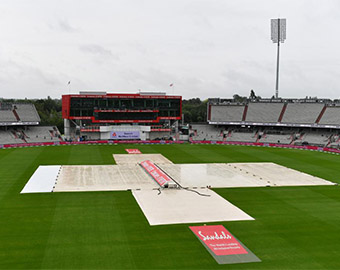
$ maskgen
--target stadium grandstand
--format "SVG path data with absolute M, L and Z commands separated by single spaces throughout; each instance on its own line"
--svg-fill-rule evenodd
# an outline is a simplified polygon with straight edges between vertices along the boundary
M 62 140 L 59 130 L 54 126 L 39 126 L 41 120 L 37 111 L 34 105 L 26 103 L 22 104 L 8 103 L 0 102 L 0 145 L 7 144 L 16 144 L 48 142 L 58 142 Z
M 118 94 L 102 92 L 92 92 L 86 91 L 78 94 L 62 95 L 62 116 L 64 120 L 65 139 L 70 140 L 127 140 L 131 139 L 136 140 L 145 140 L 172 139 L 171 134 L 171 130 L 177 130 L 179 121 L 182 115 L 182 96 L 169 96 L 161 92 L 142 92 L 135 94 Z
M 191 140 L 204 140 L 234 142 L 275 143 L 293 145 L 313 145 L 323 147 L 329 147 L 340 148 L 340 103 L 338 100 L 318 99 L 261 99 L 257 101 L 251 100 L 243 103 L 237 102 L 231 99 L 217 99 L 215 98 L 208 101 L 207 116 L 207 123 L 203 125 L 192 124 L 190 131 Z

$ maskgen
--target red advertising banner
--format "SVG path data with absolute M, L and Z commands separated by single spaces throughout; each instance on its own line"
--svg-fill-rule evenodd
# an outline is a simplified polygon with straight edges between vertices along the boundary
M 1 144 L 1 148 L 6 149 L 4 148 L 25 147 L 39 146 L 60 145 L 64 145 L 87 144 L 131 144 L 182 144 L 186 141 L 177 141 L 155 140 L 145 140 L 147 141 L 141 140 L 97 140 L 93 141 L 68 142 L 61 141 L 57 144 L 54 142 L 27 143 L 13 144 Z M 330 148 L 326 147 L 310 146 L 303 146 L 289 145 L 270 143 L 261 143 L 239 142 L 213 141 L 198 141 L 190 140 L 190 144 L 212 144 L 235 145 L 242 145 L 253 146 L 270 147 L 285 148 L 296 149 L 300 149 L 316 151 L 329 152 L 337 154 L 340 154 L 340 149 Z
M 221 225 L 215 225 L 211 226 L 195 226 L 189 227 L 196 236 L 217 256 L 224 255 L 229 255 L 248 254 L 245 248 L 241 245 L 239 241 L 237 241 L 233 235 Z
M 69 142 L 64 141 L 56 142 L 48 142 L 32 143 L 10 144 L 0 144 L 1 148 L 5 149 L 5 148 L 26 147 L 40 146 L 61 145 L 69 145 L 90 144 L 182 144 L 186 142 L 182 141 L 175 141 L 153 140 L 145 141 L 139 140 L 98 140 L 94 141 L 83 141 L 77 142 L 79 141 Z
M 138 149 L 125 149 L 128 154 L 141 154 L 141 151 Z
M 164 186 L 167 182 L 171 181 L 171 178 L 160 170 L 155 164 L 148 160 L 141 162 L 140 164 L 152 177 L 160 186 Z

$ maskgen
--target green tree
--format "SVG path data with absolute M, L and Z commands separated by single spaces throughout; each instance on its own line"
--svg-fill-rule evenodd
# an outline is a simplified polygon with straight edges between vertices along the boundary
M 207 100 L 202 101 L 198 98 L 194 98 L 187 100 L 183 100 L 182 105 L 182 111 L 184 115 L 184 119 L 186 123 L 205 122 L 206 122 L 207 118 Z
M 238 95 L 239 94 L 235 94 L 234 93 L 233 98 L 235 102 L 239 102 L 242 103 L 247 101 L 248 100 L 247 97 Z

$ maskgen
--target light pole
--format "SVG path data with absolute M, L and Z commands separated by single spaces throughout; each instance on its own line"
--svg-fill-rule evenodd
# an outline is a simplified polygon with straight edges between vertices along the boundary
M 284 43 L 284 42 L 286 38 L 286 19 L 282 19 L 278 18 L 279 19 L 271 19 L 271 39 L 273 43 L 277 43 L 277 58 L 276 77 L 276 84 L 275 95 L 276 99 L 278 99 L 279 79 L 279 57 L 280 47 L 280 43 Z

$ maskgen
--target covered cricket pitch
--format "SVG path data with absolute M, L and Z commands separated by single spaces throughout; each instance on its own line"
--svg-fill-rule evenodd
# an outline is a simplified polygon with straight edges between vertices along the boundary
M 150 225 L 223 221 L 246 220 L 253 220 L 253 218 L 214 192 L 210 188 L 285 186 L 333 185 L 332 182 L 287 168 L 273 163 L 221 163 L 199 164 L 174 164 L 160 154 L 132 155 L 113 155 L 118 165 L 110 165 L 40 166 L 28 182 L 21 193 L 49 192 L 110 191 L 131 190 L 135 198 L 147 219 Z M 176 183 L 179 188 L 173 189 L 163 189 L 140 164 L 147 159 Z

